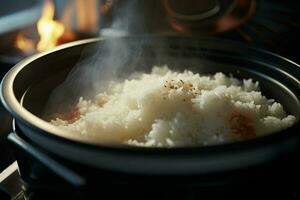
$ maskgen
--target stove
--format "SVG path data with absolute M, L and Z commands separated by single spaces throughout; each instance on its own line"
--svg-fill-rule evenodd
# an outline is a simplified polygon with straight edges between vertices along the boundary
M 124 0 L 102 0 L 103 4 L 99 12 L 102 17 L 99 33 L 104 36 L 131 34 L 145 34 L 184 35 L 200 37 L 216 37 L 239 42 L 276 53 L 300 63 L 300 41 L 299 37 L 300 29 L 300 10 L 299 1 L 293 0 L 282 1 L 278 0 L 240 0 L 230 1 L 214 0 L 200 1 L 191 1 L 190 5 L 185 2 L 177 0 L 131 1 L 130 6 L 134 5 L 137 9 L 138 14 L 144 16 L 143 27 L 139 25 L 141 21 L 129 23 L 136 15 L 129 15 L 128 19 L 121 17 L 120 23 L 114 23 L 113 14 L 128 6 Z M 28 160 L 18 159 L 19 149 L 13 156 L 12 148 L 5 139 L 12 130 L 12 120 L 1 105 L 0 112 L 1 127 L 0 132 L 0 171 L 4 170 L 0 176 L 0 199 L 44 199 L 62 198 L 69 199 L 87 199 L 88 193 L 75 192 L 78 188 L 69 185 L 60 177 L 39 161 L 33 161 L 29 155 Z M 132 190 L 132 186 L 137 187 L 139 183 L 134 185 L 124 183 L 108 186 L 103 183 L 99 183 L 99 192 L 105 198 L 120 198 L 126 195 L 135 194 L 134 198 L 140 199 L 141 194 L 151 199 L 156 198 L 158 193 L 162 199 L 200 199 L 240 198 L 247 199 L 266 198 L 299 199 L 299 188 L 297 180 L 282 179 L 284 184 L 279 185 L 277 181 L 270 185 L 254 184 L 250 183 L 245 185 L 237 186 L 236 191 L 230 188 L 215 186 L 213 190 L 209 188 L 200 188 L 194 185 L 162 189 L 163 188 L 142 188 L 143 184 L 139 187 L 140 191 Z M 0 51 L 1 77 L 16 63 L 25 57 L 18 54 L 10 56 Z M 25 146 L 36 148 L 28 143 L 21 133 L 12 133 L 9 138 L 24 141 Z M 113 191 L 112 186 L 117 188 L 113 196 L 109 196 L 109 192 Z M 36 162 L 35 166 L 27 167 L 27 162 Z M 5 37 L 11 33 L 0 34 L 0 40 Z M 121 14 L 128 15 L 126 10 Z M 62 1 L 56 2 L 59 6 Z M 34 12 L 38 12 L 36 6 Z M 14 161 L 17 156 L 18 162 Z M 26 23 L 27 27 L 32 26 Z
M 255 172 L 255 176 L 261 177 L 244 178 L 248 181 L 243 181 L 240 172 L 234 172 L 230 174 L 231 178 L 224 178 L 231 181 L 212 181 L 208 184 L 191 181 L 185 182 L 186 180 L 180 177 L 171 178 L 162 188 L 161 177 L 146 177 L 142 180 L 137 176 L 122 174 L 116 176 L 108 171 L 98 172 L 92 169 L 85 172 L 84 177 L 77 176 L 80 171 L 80 166 L 61 159 L 39 149 L 37 145 L 31 142 L 26 137 L 15 124 L 15 133 L 10 134 L 9 139 L 15 146 L 15 154 L 18 160 L 13 163 L 1 173 L 0 178 L 1 186 L 6 191 L 1 194 L 1 200 L 8 196 L 7 193 L 15 200 L 64 199 L 94 199 L 96 194 L 100 199 L 118 199 L 122 198 L 139 199 L 171 199 L 189 200 L 202 199 L 242 199 L 249 200 L 265 198 L 274 198 L 294 200 L 299 199 L 299 181 L 300 175 L 298 170 L 300 166 L 295 159 L 295 155 L 285 158 L 273 164 L 280 167 L 274 167 L 274 171 L 270 172 L 259 168 L 260 173 Z M 282 169 L 286 173 L 279 174 Z M 250 171 L 249 176 L 253 176 Z

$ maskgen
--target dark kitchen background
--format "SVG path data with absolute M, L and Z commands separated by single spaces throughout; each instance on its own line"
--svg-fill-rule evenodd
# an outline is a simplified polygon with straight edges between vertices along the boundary
M 141 0 L 12 0 L 1 0 L 0 13 L 0 73 L 1 79 L 8 70 L 21 60 L 31 55 L 42 52 L 64 43 L 86 38 L 101 36 L 112 36 L 146 34 L 183 35 L 199 37 L 217 37 L 244 43 L 250 46 L 265 49 L 300 63 L 300 37 L 300 10 L 299 1 L 295 0 L 188 0 L 155 0 L 151 1 Z M 11 130 L 12 119 L 1 104 L 0 109 L 0 173 L 15 160 L 6 139 L 7 135 Z

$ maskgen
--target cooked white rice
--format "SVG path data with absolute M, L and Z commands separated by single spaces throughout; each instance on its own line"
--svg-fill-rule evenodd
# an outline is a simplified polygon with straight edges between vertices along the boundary
M 151 74 L 135 74 L 128 80 L 121 82 L 112 82 L 106 92 L 98 94 L 93 101 L 80 98 L 76 108 L 66 116 L 51 121 L 52 124 L 66 130 L 102 141 L 122 142 L 132 145 L 144 146 L 167 147 L 197 145 L 210 145 L 247 139 L 270 134 L 292 126 L 296 119 L 295 116 L 286 114 L 281 104 L 277 103 L 261 94 L 258 82 L 254 82 L 250 79 L 241 81 L 232 77 L 228 77 L 221 73 L 217 73 L 212 76 L 203 76 L 187 70 L 181 73 L 170 70 L 165 66 L 163 67 L 154 67 Z

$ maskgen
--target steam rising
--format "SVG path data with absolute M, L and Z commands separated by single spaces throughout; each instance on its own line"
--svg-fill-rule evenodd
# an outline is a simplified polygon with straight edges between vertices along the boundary
M 130 67 L 133 67 L 133 57 L 139 57 L 142 52 L 142 40 L 140 44 L 134 43 L 134 44 L 127 42 L 123 39 L 118 39 L 110 38 L 102 42 L 96 48 L 95 46 L 85 49 L 79 61 L 69 74 L 65 81 L 53 91 L 45 108 L 45 116 L 56 112 L 60 113 L 68 110 L 77 103 L 79 97 L 83 96 L 88 99 L 91 99 L 98 93 L 105 90 L 109 81 L 117 79 L 122 73 L 124 67 L 128 68 L 124 71 L 131 71 Z M 123 30 L 121 31 L 114 31 L 115 35 L 126 34 L 130 31 L 136 33 L 140 32 L 144 26 L 142 18 L 136 18 L 136 16 L 140 16 L 138 12 L 137 3 L 139 1 L 127 1 L 124 5 L 124 1 L 120 1 L 120 5 L 113 12 L 113 22 L 111 26 L 112 29 L 106 29 L 106 33 L 112 33 L 108 30 Z M 135 18 L 134 26 L 129 22 Z

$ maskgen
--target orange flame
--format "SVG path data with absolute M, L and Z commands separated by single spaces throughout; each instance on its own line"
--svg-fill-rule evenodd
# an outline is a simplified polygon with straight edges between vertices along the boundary
M 40 40 L 37 45 L 37 50 L 40 52 L 48 50 L 56 46 L 60 37 L 63 35 L 64 31 L 64 25 L 61 23 L 54 20 L 53 21 L 54 15 L 54 5 L 52 1 L 48 0 L 46 0 L 45 5 L 42 12 L 42 15 L 37 24 L 37 26 L 38 32 L 40 36 Z
M 26 38 L 23 34 L 19 33 L 21 34 L 18 34 L 16 38 L 16 42 L 15 44 L 16 48 L 17 48 L 28 54 L 31 54 L 35 52 L 35 46 L 34 42 L 30 39 Z
M 37 44 L 31 38 L 27 38 L 24 33 L 19 33 L 16 38 L 15 45 L 15 47 L 21 50 L 26 54 L 30 55 L 38 51 L 38 52 L 42 52 L 50 49 L 58 45 L 58 41 L 63 35 L 65 31 L 64 25 L 61 23 L 54 20 L 54 5 L 52 1 L 50 0 L 45 0 L 45 4 L 42 11 L 42 15 L 40 19 L 38 20 L 37 25 L 37 30 L 40 37 L 40 39 Z

